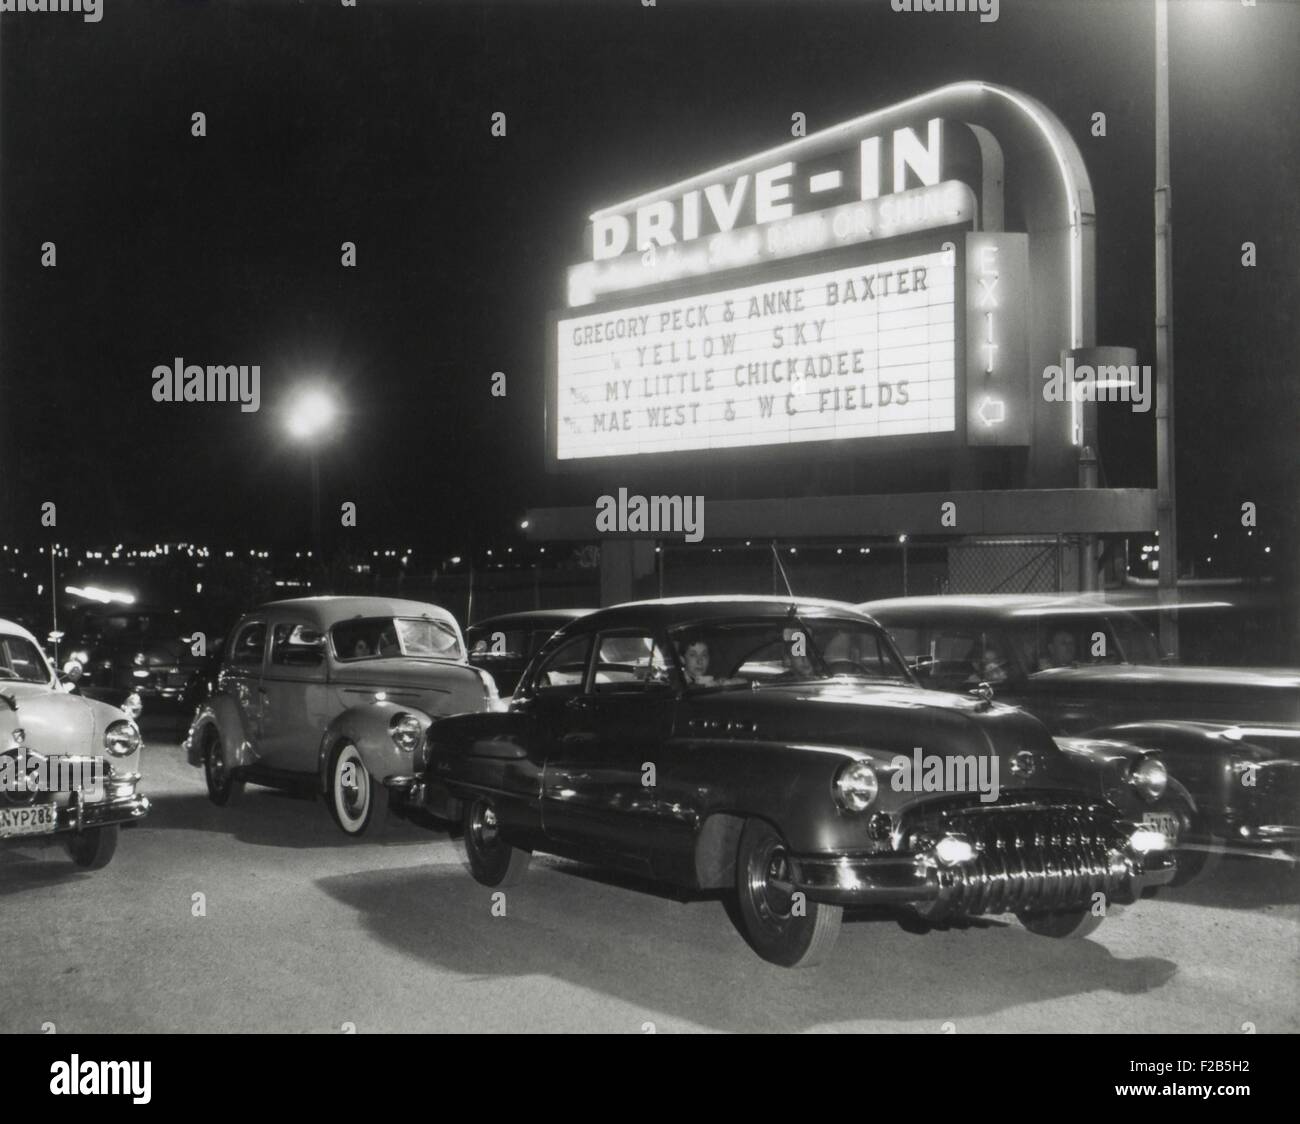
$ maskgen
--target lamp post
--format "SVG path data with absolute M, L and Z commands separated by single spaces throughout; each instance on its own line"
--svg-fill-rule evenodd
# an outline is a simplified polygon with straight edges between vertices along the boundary
M 1169 90 L 1168 0 L 1155 0 L 1155 278 L 1157 526 L 1161 549 L 1158 570 L 1159 638 L 1162 651 L 1177 657 L 1179 644 L 1176 612 L 1178 563 L 1175 484 L 1172 319 L 1172 273 Z
M 286 427 L 291 437 L 306 445 L 310 463 L 311 485 L 311 533 L 314 559 L 320 560 L 321 543 L 319 452 L 320 445 L 333 426 L 338 412 L 335 400 L 327 391 L 319 388 L 307 388 L 296 393 L 289 404 L 286 416 Z

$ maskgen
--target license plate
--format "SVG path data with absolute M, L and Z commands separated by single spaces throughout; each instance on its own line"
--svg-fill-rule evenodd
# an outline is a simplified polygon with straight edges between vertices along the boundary
M 1175 847 L 1177 843 L 1179 834 L 1179 820 L 1177 816 L 1171 813 L 1148 812 L 1143 815 L 1143 825 L 1160 831 L 1167 838 L 1171 847 Z
M 56 807 L 50 803 L 29 807 L 0 809 L 0 837 L 40 834 L 52 832 L 57 828 Z

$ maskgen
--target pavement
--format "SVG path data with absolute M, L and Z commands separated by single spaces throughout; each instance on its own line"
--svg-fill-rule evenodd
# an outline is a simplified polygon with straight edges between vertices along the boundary
M 916 935 L 886 915 L 847 916 L 838 944 L 821 967 L 788 971 L 763 962 L 744 944 L 720 895 L 693 898 L 562 860 L 537 855 L 523 882 L 498 898 L 470 878 L 459 841 L 399 820 L 358 841 L 343 837 L 320 800 L 249 787 L 240 805 L 222 809 L 209 803 L 200 771 L 186 765 L 175 731 L 146 732 L 145 790 L 155 805 L 147 820 L 123 832 L 113 862 L 102 871 L 81 872 L 58 846 L 0 846 L 0 1032 L 118 1032 L 370 1032 L 581 1031 L 636 1033 L 721 1031 L 920 1032 L 1296 1032 L 1300 1024 L 1300 875 L 1289 861 L 1225 858 L 1193 884 L 1117 910 L 1087 939 L 1046 940 L 1001 917 Z

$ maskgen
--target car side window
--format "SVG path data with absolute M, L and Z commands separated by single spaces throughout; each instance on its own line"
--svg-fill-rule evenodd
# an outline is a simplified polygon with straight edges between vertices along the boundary
M 601 634 L 599 641 L 592 686 L 594 694 L 641 692 L 669 686 L 671 682 L 671 666 L 660 644 L 650 635 L 642 633 Z
M 564 643 L 547 657 L 533 678 L 533 691 L 538 694 L 564 693 L 573 694 L 579 693 L 583 687 L 591 645 L 591 636 L 583 635 Z
M 270 663 L 282 667 L 311 668 L 320 666 L 324 659 L 324 636 L 313 626 L 295 622 L 282 622 L 275 625 L 273 630 Z
M 254 621 L 246 624 L 239 629 L 230 651 L 229 662 L 230 666 L 247 669 L 259 668 L 262 664 L 266 632 L 266 624 L 262 621 Z

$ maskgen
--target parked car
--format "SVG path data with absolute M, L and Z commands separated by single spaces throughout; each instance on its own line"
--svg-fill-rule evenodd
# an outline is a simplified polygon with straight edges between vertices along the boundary
M 1091 596 L 921 596 L 870 602 L 858 606 L 887 628 L 923 685 L 946 691 L 967 689 L 982 679 L 1001 700 L 1027 708 L 1055 733 L 1130 742 L 1159 752 L 1170 774 L 1188 791 L 1195 805 L 1192 821 L 1179 841 L 1179 882 L 1202 870 L 1209 856 L 1228 849 L 1264 854 L 1300 842 L 1300 673 L 1294 670 L 1175 666 L 1163 660 L 1153 634 L 1131 613 Z
M 90 606 L 77 611 L 69 622 L 62 644 L 64 670 L 77 681 L 79 693 L 116 704 L 132 693 L 139 695 L 151 714 L 156 706 L 187 710 L 197 704 L 205 660 L 194 652 L 193 636 L 202 629 L 195 614 L 164 606 L 134 605 Z
M 204 769 L 209 798 L 220 807 L 238 800 L 247 782 L 276 787 L 318 786 L 339 829 L 356 837 L 367 831 L 382 803 L 401 814 L 409 810 L 406 798 L 423 765 L 426 731 L 442 715 L 487 709 L 497 704 L 496 687 L 488 674 L 468 665 L 460 629 L 451 613 L 430 603 L 385 598 L 323 596 L 269 603 L 241 617 L 228 638 L 214 691 L 196 711 L 185 742 L 189 762 Z
M 148 799 L 138 791 L 142 742 L 134 718 L 139 712 L 139 699 L 127 698 L 127 711 L 74 694 L 50 664 L 33 634 L 12 621 L 0 620 L 0 839 L 22 842 L 59 839 L 77 865 L 93 870 L 107 865 L 116 851 L 120 826 L 141 820 L 149 810 Z
M 487 671 L 493 676 L 500 694 L 505 698 L 513 693 L 523 672 L 534 655 L 559 628 L 593 611 L 589 609 L 549 609 L 517 612 L 489 618 L 467 627 L 465 634 L 470 663 Z
M 845 905 L 901 906 L 918 923 L 985 913 L 1015 913 L 1032 932 L 1058 937 L 1096 927 L 1099 901 L 1125 902 L 1173 877 L 1175 867 L 1162 835 L 1119 814 L 1036 720 L 1019 710 L 982 699 L 922 691 L 881 627 L 846 605 L 802 599 L 714 597 L 633 603 L 594 612 L 565 626 L 536 655 L 506 711 L 451 717 L 432 728 L 422 798 L 439 817 L 461 821 L 471 872 L 485 886 L 508 885 L 524 872 L 533 849 L 585 860 L 693 890 L 733 888 L 744 934 L 761 957 L 786 966 L 815 962 L 833 945 Z M 1161 770 L 1146 770 L 1131 783 L 1162 789 Z

